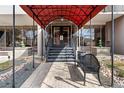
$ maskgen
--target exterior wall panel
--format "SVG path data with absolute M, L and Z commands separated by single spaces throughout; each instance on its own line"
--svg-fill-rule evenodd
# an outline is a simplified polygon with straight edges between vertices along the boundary
M 119 17 L 120 18 L 115 19 L 115 53 L 120 54 L 124 54 L 124 16 L 123 16 Z M 110 45 L 111 37 L 111 22 L 107 22 L 105 28 L 105 35 L 106 39 L 105 40 L 106 42 L 106 46 L 110 46 L 111 44 Z

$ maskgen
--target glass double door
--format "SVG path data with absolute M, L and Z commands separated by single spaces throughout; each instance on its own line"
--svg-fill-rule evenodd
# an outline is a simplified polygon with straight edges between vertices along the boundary
M 62 47 L 65 46 L 69 46 L 70 42 L 70 32 L 69 34 L 70 30 L 70 26 L 53 26 L 52 29 L 53 34 L 52 32 L 53 40 L 53 44 L 54 46 L 58 46 Z

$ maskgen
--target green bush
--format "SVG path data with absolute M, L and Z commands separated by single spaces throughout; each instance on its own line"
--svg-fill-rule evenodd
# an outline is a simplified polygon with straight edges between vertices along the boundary
M 25 45 L 23 41 L 21 41 L 21 47 L 25 47 Z
M 0 71 L 6 69 L 10 67 L 11 65 L 10 61 L 7 61 L 3 63 L 0 63 Z
M 102 40 L 100 38 L 99 43 L 99 47 L 102 47 Z
M 122 62 L 114 62 L 114 68 L 115 68 L 117 72 L 117 76 L 122 77 L 124 77 L 124 63 Z M 111 65 L 112 67 L 111 62 L 105 62 L 105 66 L 110 69 L 111 69 Z
M 118 75 L 116 76 L 123 77 L 124 77 L 124 70 L 120 69 L 118 71 Z

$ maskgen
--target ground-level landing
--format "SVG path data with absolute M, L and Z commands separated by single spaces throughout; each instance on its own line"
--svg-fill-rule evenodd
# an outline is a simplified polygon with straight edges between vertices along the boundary
M 80 68 L 74 65 L 74 62 L 57 62 L 49 63 L 45 62 L 47 63 L 42 63 L 32 74 L 24 83 L 21 87 L 22 88 L 35 88 L 39 87 L 44 88 L 80 88 L 87 87 L 85 88 L 89 87 L 87 88 L 92 87 L 92 88 L 97 87 L 99 88 L 104 86 L 98 86 L 100 85 L 98 81 L 96 76 L 92 74 L 87 74 L 86 79 L 86 84 L 84 87 L 83 84 L 84 80 L 83 75 L 83 73 Z

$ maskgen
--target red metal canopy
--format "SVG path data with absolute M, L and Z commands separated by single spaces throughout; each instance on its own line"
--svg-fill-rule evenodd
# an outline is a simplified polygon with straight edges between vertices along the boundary
M 79 28 L 83 26 L 85 24 L 92 18 L 96 15 L 103 9 L 105 8 L 105 5 L 20 5 L 23 10 L 30 16 L 43 28 L 45 28 L 50 22 L 55 20 L 56 19 L 61 19 L 61 18 L 69 20 L 75 23 Z

